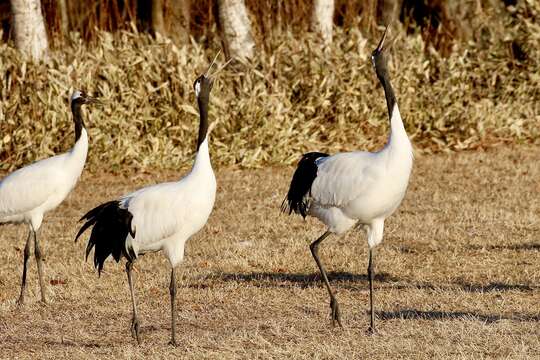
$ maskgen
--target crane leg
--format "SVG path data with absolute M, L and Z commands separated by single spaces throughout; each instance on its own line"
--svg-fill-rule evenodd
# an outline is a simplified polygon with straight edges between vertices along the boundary
M 336 299 L 330 286 L 326 272 L 319 258 L 318 253 L 318 247 L 323 240 L 329 235 L 332 234 L 328 231 L 327 231 L 310 245 L 310 249 L 313 256 L 318 266 L 326 286 L 330 297 L 330 303 L 332 322 L 332 326 L 336 326 L 335 325 L 336 320 L 340 327 L 342 327 L 338 303 Z
M 30 259 L 31 253 L 31 249 L 32 231 L 30 230 L 27 238 L 24 250 L 23 268 L 22 279 L 20 295 L 18 301 L 17 300 L 18 305 L 20 305 L 24 304 L 24 298 L 26 286 L 27 264 L 29 257 Z
M 132 302 L 132 307 L 133 315 L 131 325 L 131 329 L 132 337 L 136 339 L 137 343 L 140 344 L 139 332 L 140 326 L 136 304 L 136 300 L 135 296 L 133 283 L 132 276 L 131 272 L 133 267 L 133 263 L 129 261 L 126 264 L 126 269 L 131 296 Z
M 370 325 L 368 329 L 368 333 L 373 334 L 377 333 L 376 332 L 373 305 L 373 293 L 374 271 L 374 249 L 370 248 L 369 251 L 368 274 L 370 293 L 369 292 L 370 308 Z
M 35 249 L 34 248 L 38 272 L 39 281 L 41 293 L 41 301 L 46 304 L 45 287 L 43 276 L 43 257 L 41 249 L 38 240 L 37 235 L 35 230 L 32 230 L 33 236 L 34 237 Z
M 174 346 L 176 346 L 177 345 L 175 337 L 176 330 L 175 313 L 176 315 L 175 299 L 177 288 L 176 289 L 175 272 L 175 268 L 173 267 L 171 271 L 170 288 L 169 286 L 171 301 L 171 340 L 170 344 Z

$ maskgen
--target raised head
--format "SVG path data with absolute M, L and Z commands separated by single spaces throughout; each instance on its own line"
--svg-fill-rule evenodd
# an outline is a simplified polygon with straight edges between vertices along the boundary
M 393 88 L 392 88 L 388 71 L 385 51 L 387 48 L 385 45 L 388 30 L 387 26 L 378 45 L 372 53 L 372 62 L 377 76 L 381 84 L 384 88 L 388 111 L 389 118 L 392 119 L 392 115 L 394 110 L 394 106 L 397 104 L 396 99 Z
M 372 63 L 378 76 L 387 71 L 387 67 L 386 58 L 384 53 L 385 49 L 385 42 L 387 35 L 388 30 L 388 26 L 387 26 L 378 45 L 375 50 L 373 50 L 371 57 Z
M 205 73 L 199 76 L 194 82 L 193 87 L 198 101 L 201 123 L 200 121 L 199 135 L 197 149 L 199 149 L 201 145 L 205 140 L 209 131 L 208 118 L 208 107 L 210 91 L 211 91 L 216 74 L 220 72 L 230 61 L 227 62 L 212 74 L 210 72 L 220 53 L 219 51 Z
M 212 74 L 209 73 L 215 63 L 221 51 L 218 52 L 210 65 L 205 73 L 199 76 L 195 81 L 193 85 L 196 96 L 199 99 L 204 99 L 208 97 L 213 85 L 214 80 L 216 75 L 222 70 L 230 63 L 232 59 L 228 61 Z

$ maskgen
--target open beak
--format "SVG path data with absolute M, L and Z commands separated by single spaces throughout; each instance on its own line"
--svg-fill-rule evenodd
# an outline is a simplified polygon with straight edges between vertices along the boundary
M 205 73 L 204 76 L 208 78 L 213 81 L 213 78 L 229 64 L 232 60 L 233 59 L 230 59 L 223 65 L 213 73 L 211 74 L 210 75 L 210 71 L 212 68 L 221 52 L 221 49 L 220 49 L 213 60 L 209 67 Z

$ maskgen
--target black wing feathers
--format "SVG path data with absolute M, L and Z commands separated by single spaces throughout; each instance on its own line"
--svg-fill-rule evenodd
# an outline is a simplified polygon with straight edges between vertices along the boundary
M 86 249 L 86 259 L 95 246 L 94 257 L 94 265 L 101 274 L 105 260 L 111 255 L 118 262 L 123 254 L 129 260 L 134 260 L 135 255 L 132 249 L 126 251 L 126 247 L 125 243 L 128 233 L 135 237 L 135 233 L 131 231 L 132 214 L 126 209 L 121 208 L 119 201 L 112 201 L 102 204 L 91 210 L 80 219 L 86 221 L 78 232 L 75 242 L 82 233 L 90 227 L 93 227 Z
M 303 155 L 293 176 L 287 196 L 282 203 L 281 209 L 284 213 L 288 210 L 289 215 L 293 212 L 300 214 L 305 218 L 307 216 L 308 202 L 305 197 L 310 191 L 312 184 L 316 177 L 318 168 L 317 167 L 316 160 L 320 158 L 329 156 L 328 154 L 319 152 L 311 152 Z

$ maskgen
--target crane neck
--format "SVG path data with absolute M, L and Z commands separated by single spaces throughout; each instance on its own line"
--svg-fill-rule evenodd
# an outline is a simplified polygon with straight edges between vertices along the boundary
M 73 119 L 75 126 L 75 143 L 78 141 L 81 136 L 82 130 L 84 128 L 85 128 L 84 122 L 82 116 L 82 112 L 81 110 L 82 104 L 77 101 L 73 101 L 71 105 L 72 115 L 73 113 Z
M 200 118 L 199 130 L 197 146 L 197 151 L 199 151 L 203 143 L 207 138 L 209 125 L 208 122 L 208 114 L 209 94 L 201 94 L 197 99 L 199 108 Z
M 388 72 L 386 68 L 377 71 L 377 75 L 380 82 L 383 87 L 385 94 L 388 112 L 389 119 L 392 123 L 394 109 L 395 110 L 397 107 L 397 103 L 394 91 L 389 78 Z

